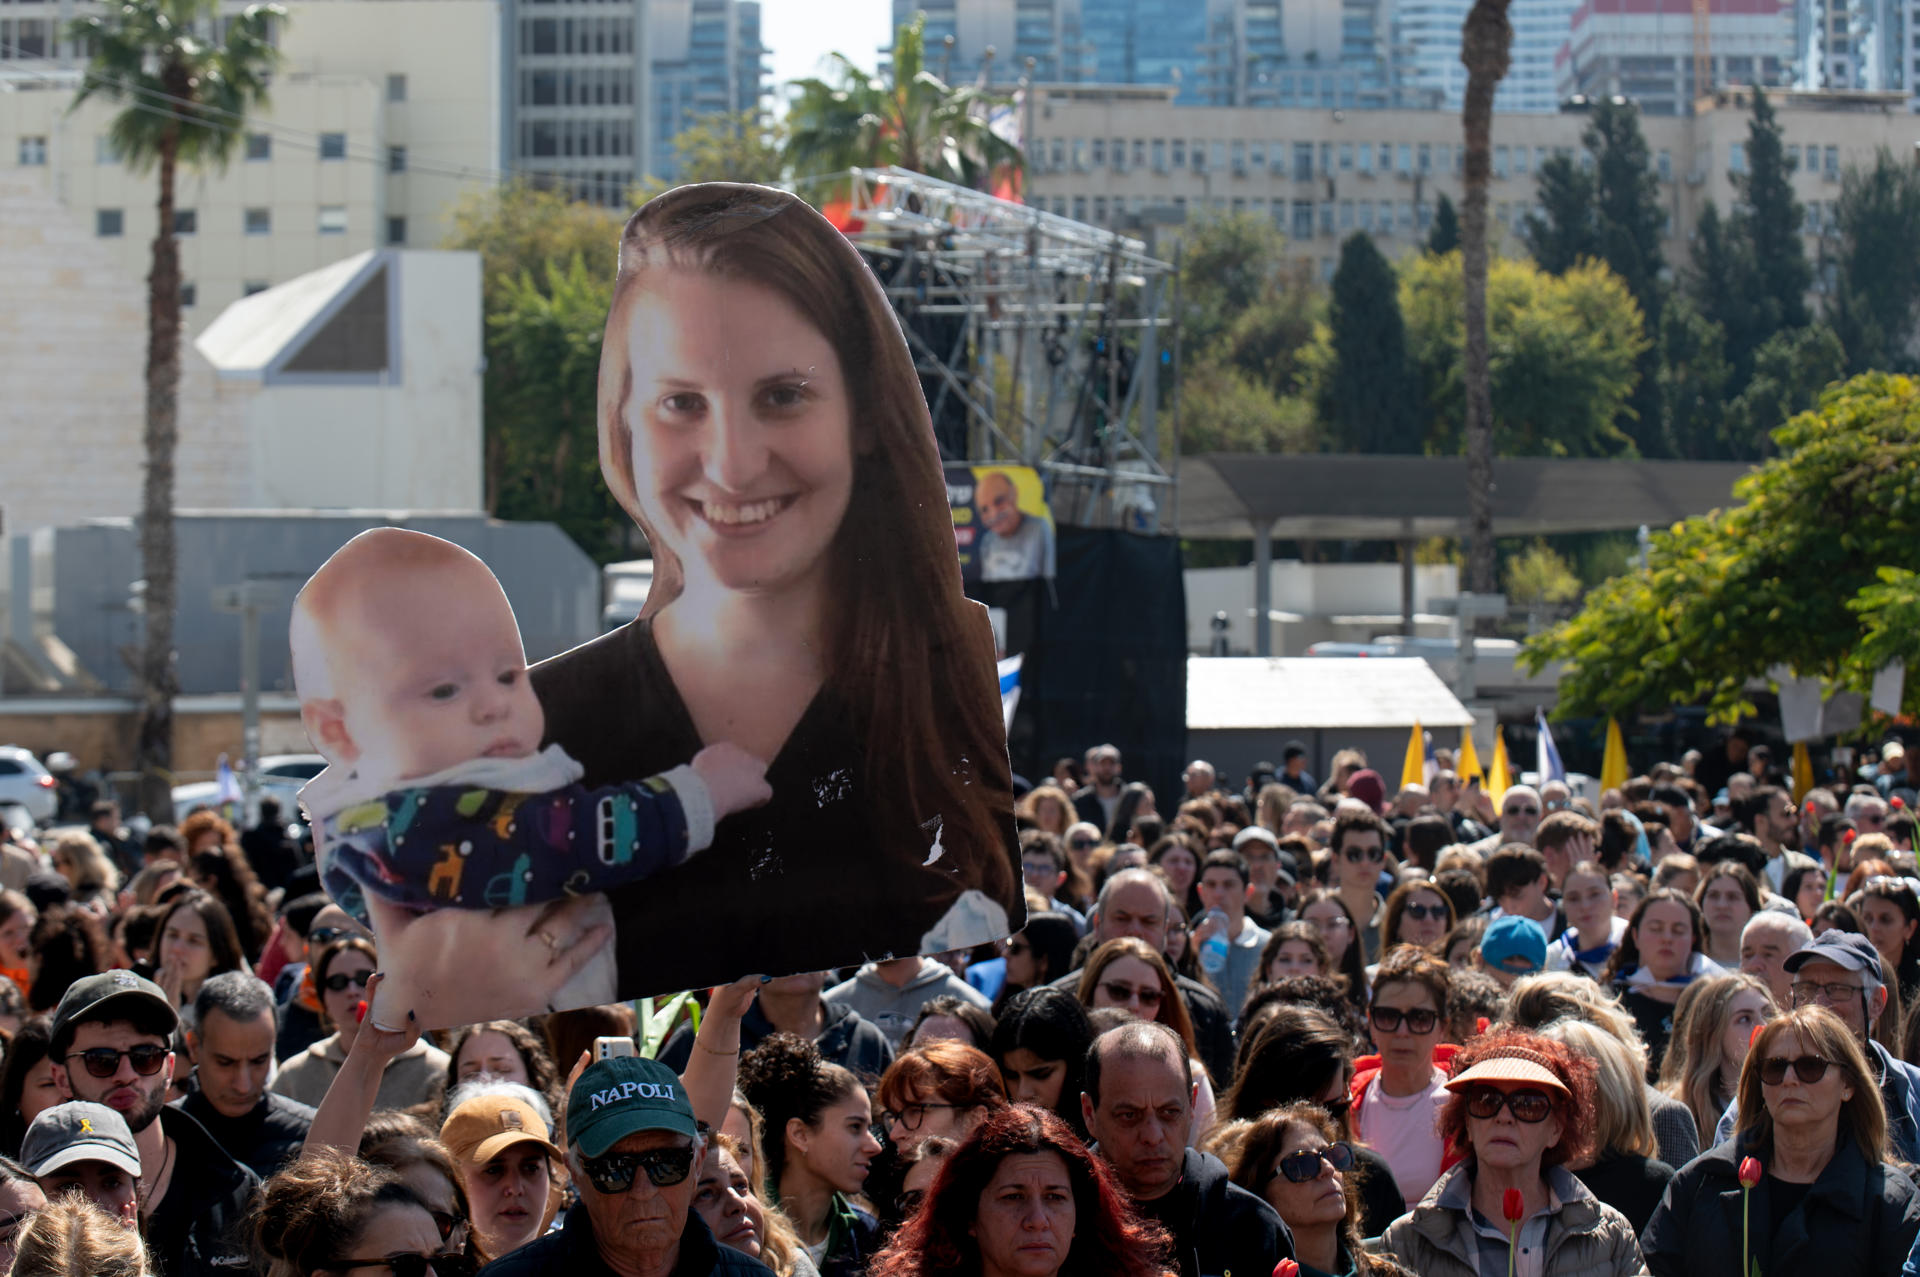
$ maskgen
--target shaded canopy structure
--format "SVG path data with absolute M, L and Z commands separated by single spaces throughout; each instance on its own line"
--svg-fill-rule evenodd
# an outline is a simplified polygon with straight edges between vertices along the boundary
M 1425 537 L 1470 535 L 1465 457 L 1218 453 L 1183 459 L 1178 472 L 1176 525 L 1184 538 L 1251 539 L 1254 543 L 1256 651 L 1270 655 L 1269 586 L 1272 540 L 1380 540 L 1400 543 L 1403 572 L 1403 612 L 1411 613 L 1412 542 Z M 1494 460 L 1492 506 L 1495 537 L 1526 536 L 1660 527 L 1731 504 L 1733 484 L 1754 467 L 1742 462 L 1503 458 Z

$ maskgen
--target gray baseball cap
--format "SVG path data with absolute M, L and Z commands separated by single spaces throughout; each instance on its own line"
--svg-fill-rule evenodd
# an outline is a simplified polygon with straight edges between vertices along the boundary
M 123 1116 L 112 1108 L 92 1102 L 74 1101 L 48 1108 L 35 1117 L 23 1138 L 20 1161 L 37 1178 L 46 1177 L 74 1163 L 89 1161 L 104 1162 L 138 1179 L 142 1169 L 137 1145 Z

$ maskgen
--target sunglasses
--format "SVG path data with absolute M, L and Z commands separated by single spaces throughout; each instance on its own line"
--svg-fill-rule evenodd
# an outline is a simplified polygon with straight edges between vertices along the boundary
M 1770 1086 L 1778 1086 L 1784 1083 L 1789 1066 L 1800 1082 L 1810 1085 L 1817 1083 L 1824 1077 L 1831 1064 L 1828 1060 L 1815 1056 L 1801 1056 L 1790 1060 L 1783 1057 L 1770 1057 L 1763 1060 L 1758 1069 L 1763 1083 Z
M 431 1256 L 408 1254 L 379 1258 L 336 1260 L 325 1267 L 330 1271 L 349 1271 L 361 1268 L 386 1268 L 396 1277 L 426 1277 L 430 1273 L 435 1277 L 472 1277 L 476 1270 L 472 1260 L 462 1253 L 445 1253 Z
M 1404 906 L 1403 915 L 1417 921 L 1442 920 L 1447 916 L 1446 905 L 1430 905 L 1414 902 Z
M 351 930 L 345 928 L 327 927 L 311 929 L 307 937 L 307 942 L 309 946 L 317 948 L 323 947 L 339 939 L 354 934 Z
M 1502 810 L 1502 817 L 1509 817 L 1524 816 L 1531 817 L 1540 815 L 1540 808 L 1533 806 L 1521 806 Z
M 350 974 L 346 973 L 332 973 L 325 979 L 325 987 L 329 992 L 338 993 L 346 991 L 350 985 L 365 989 L 373 973 L 370 969 Z
M 468 1221 L 465 1216 L 429 1208 L 429 1213 L 433 1219 L 443 1242 L 451 1240 L 454 1231 L 466 1225 Z
M 96 1079 L 107 1079 L 116 1076 L 121 1058 L 128 1059 L 139 1076 L 147 1077 L 158 1073 L 170 1053 L 170 1049 L 164 1046 L 143 1044 L 124 1051 L 108 1047 L 97 1047 L 69 1054 L 67 1060 L 80 1059 L 87 1073 Z
M 1495 1118 L 1504 1106 L 1519 1123 L 1536 1124 L 1545 1121 L 1553 1111 L 1553 1100 L 1545 1092 L 1530 1088 L 1507 1092 L 1494 1087 L 1484 1086 L 1469 1090 L 1465 1108 L 1470 1116 L 1483 1120 Z
M 1092 850 L 1098 845 L 1096 840 L 1089 838 L 1082 837 L 1073 839 L 1068 844 L 1070 848 L 1077 850 Z
M 1122 1003 L 1136 1002 L 1144 1008 L 1157 1008 L 1163 999 L 1160 989 L 1148 988 L 1136 989 L 1126 984 L 1111 982 L 1105 982 L 1101 986 L 1112 1000 Z
M 1348 848 L 1343 853 L 1345 859 L 1350 863 L 1358 864 L 1364 861 L 1378 863 L 1384 860 L 1384 849 L 1380 847 Z
M 1300 1184 L 1311 1182 L 1319 1176 L 1323 1163 L 1337 1172 L 1347 1172 L 1354 1164 L 1354 1155 L 1350 1146 L 1343 1142 L 1337 1142 L 1315 1150 L 1301 1150 L 1281 1158 L 1276 1166 L 1275 1175 L 1282 1176 L 1290 1182 Z
M 618 1195 L 627 1192 L 634 1182 L 638 1172 L 643 1172 L 654 1187 L 669 1187 L 683 1182 L 691 1172 L 694 1150 L 690 1147 L 657 1149 L 639 1153 L 611 1154 L 583 1160 L 587 1177 L 597 1191 L 605 1195 Z
M 1370 1009 L 1370 1020 L 1373 1027 L 1385 1033 L 1398 1032 L 1404 1023 L 1408 1031 L 1416 1035 L 1432 1032 L 1440 1020 L 1437 1011 L 1426 1009 L 1403 1010 L 1378 1006 Z

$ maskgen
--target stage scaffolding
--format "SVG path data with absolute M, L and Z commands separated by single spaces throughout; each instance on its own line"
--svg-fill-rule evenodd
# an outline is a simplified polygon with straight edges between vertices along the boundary
M 944 455 L 951 461 L 1022 463 L 1040 470 L 1056 520 L 1074 526 L 1168 533 L 1177 527 L 1174 474 L 1178 425 L 1179 299 L 1175 267 L 1149 255 L 1144 244 L 1127 236 L 898 168 L 856 169 L 827 179 L 850 193 L 844 219 L 847 234 L 873 265 L 899 314 L 921 376 Z

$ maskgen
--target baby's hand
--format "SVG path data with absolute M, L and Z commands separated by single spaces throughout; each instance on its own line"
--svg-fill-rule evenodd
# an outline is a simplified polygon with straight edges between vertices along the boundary
M 725 742 L 702 749 L 692 760 L 691 767 L 707 786 L 711 797 L 716 820 L 737 812 L 764 804 L 772 798 L 772 790 L 765 781 L 766 764 L 737 746 Z

